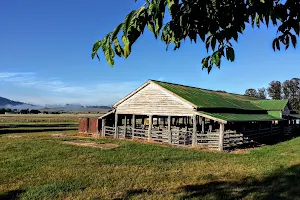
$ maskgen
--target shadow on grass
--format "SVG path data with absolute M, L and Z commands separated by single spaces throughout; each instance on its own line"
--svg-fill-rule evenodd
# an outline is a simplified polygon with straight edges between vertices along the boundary
M 18 199 L 19 195 L 25 192 L 25 190 L 14 190 L 1 194 L 0 195 L 0 199 L 3 200 L 8 200 L 19 199 L 19 197 Z
M 130 190 L 126 191 L 125 195 L 121 198 L 116 198 L 113 200 L 124 200 L 131 199 L 131 198 L 141 194 L 146 194 L 150 195 L 152 192 L 151 190 L 145 189 L 132 189 L 134 190 Z
M 271 175 L 261 180 L 255 179 L 250 177 L 240 181 L 227 182 L 225 181 L 218 181 L 210 182 L 206 184 L 192 185 L 187 185 L 178 189 L 185 194 L 179 199 L 203 199 L 201 198 L 210 199 L 261 199 L 265 200 L 270 199 L 300 199 L 300 165 L 296 165 L 287 169 L 281 169 L 277 171 Z

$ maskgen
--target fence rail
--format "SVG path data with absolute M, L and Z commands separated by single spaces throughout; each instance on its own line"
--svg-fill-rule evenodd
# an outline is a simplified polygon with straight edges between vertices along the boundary
M 114 136 L 115 132 L 115 127 L 104 126 L 104 136 Z
M 137 139 L 147 139 L 149 138 L 154 141 L 167 143 L 168 141 L 172 145 L 183 146 L 187 146 L 192 145 L 192 140 L 193 128 L 172 128 L 170 132 L 165 128 L 153 128 L 149 137 L 148 129 L 134 128 L 134 129 L 130 126 L 125 127 L 120 125 L 118 128 L 118 138 Z M 280 126 L 274 126 L 274 127 L 259 129 L 261 130 L 253 130 L 244 132 L 243 134 L 236 131 L 228 130 L 224 132 L 224 141 L 223 146 L 224 148 L 235 147 L 244 143 L 246 143 L 253 139 L 278 134 L 283 130 Z M 214 131 L 200 132 L 196 132 L 196 145 L 204 146 L 210 148 L 218 148 L 219 145 L 220 135 L 219 131 Z M 104 131 L 105 136 L 115 136 L 115 127 L 111 127 L 105 126 Z M 291 134 L 294 127 L 290 126 L 284 128 L 284 134 Z

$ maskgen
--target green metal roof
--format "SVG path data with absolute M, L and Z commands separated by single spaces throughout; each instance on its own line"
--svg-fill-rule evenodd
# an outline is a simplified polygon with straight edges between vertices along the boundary
M 182 98 L 194 104 L 199 108 L 230 108 L 234 109 L 255 110 L 263 110 L 261 108 L 251 102 L 251 100 L 255 100 L 256 98 L 251 97 L 243 95 L 234 94 L 223 92 L 208 90 L 192 87 L 163 82 L 157 81 L 152 81 L 164 88 L 168 90 Z
M 211 113 L 199 111 L 198 113 L 201 115 L 202 114 L 215 118 L 223 120 L 228 122 L 232 122 L 251 121 L 269 121 L 278 120 L 282 120 L 281 118 L 272 116 L 267 114 L 244 114 L 226 113 Z
M 267 114 L 275 117 L 279 117 L 280 119 L 281 115 L 281 111 L 266 111 L 269 113 Z
M 283 110 L 289 100 L 263 100 L 251 97 L 245 95 L 235 94 L 217 91 L 209 90 L 193 87 L 164 82 L 152 80 L 155 83 L 195 105 L 199 108 L 227 108 L 231 109 L 254 110 L 263 110 L 278 111 Z
M 290 114 L 291 117 L 300 119 L 300 114 Z
M 274 111 L 280 111 L 284 110 L 284 109 L 288 102 L 288 100 L 255 100 L 250 102 L 252 102 L 252 103 L 261 108 L 265 110 Z

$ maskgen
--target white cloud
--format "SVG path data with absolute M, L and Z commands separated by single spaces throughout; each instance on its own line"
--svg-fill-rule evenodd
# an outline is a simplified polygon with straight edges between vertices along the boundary
M 38 90 L 43 91 L 34 95 L 26 96 L 18 96 L 18 94 L 11 94 L 10 97 L 23 101 L 41 105 L 52 104 L 79 103 L 83 105 L 87 104 L 110 105 L 114 103 L 138 87 L 142 83 L 136 82 L 110 82 L 81 85 L 72 85 L 65 82 L 57 78 L 51 78 L 44 79 L 37 74 L 31 72 L 19 73 L 21 72 L 16 73 L 0 72 L 0 82 L 8 82 L 13 84 L 16 86 L 29 88 L 34 91 Z

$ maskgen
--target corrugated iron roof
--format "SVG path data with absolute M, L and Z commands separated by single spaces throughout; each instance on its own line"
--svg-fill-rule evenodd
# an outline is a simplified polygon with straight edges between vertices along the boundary
M 283 120 L 280 118 L 276 117 L 266 114 L 244 114 L 226 113 L 210 113 L 206 112 L 198 111 L 199 115 L 203 115 L 202 114 L 209 116 L 213 118 L 220 119 L 227 122 L 232 122 L 251 121 L 268 121 L 279 120 Z
M 274 111 L 279 111 L 284 110 L 284 109 L 288 102 L 288 100 L 255 100 L 250 102 L 252 102 L 252 103 L 261 108 L 265 110 Z
M 231 109 L 254 110 L 283 110 L 288 101 L 289 100 L 263 100 L 248 96 L 245 95 L 235 94 L 224 92 L 209 90 L 193 87 L 164 82 L 153 80 L 151 80 L 155 83 L 175 94 L 180 97 L 190 102 L 195 105 L 199 108 L 227 108 Z

